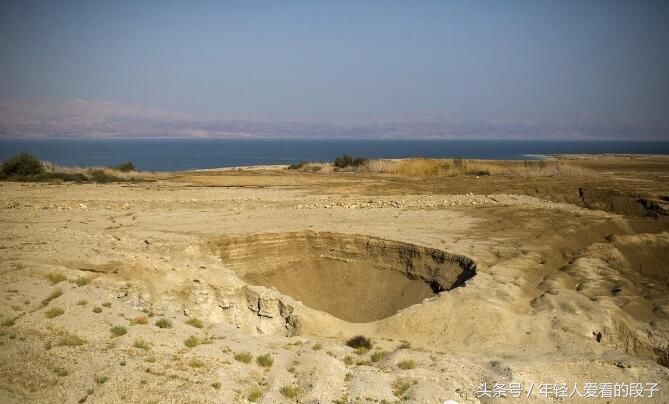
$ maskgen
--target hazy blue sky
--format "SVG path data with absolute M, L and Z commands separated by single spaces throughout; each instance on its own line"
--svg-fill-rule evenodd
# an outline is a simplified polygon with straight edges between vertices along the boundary
M 408 118 L 461 117 L 503 120 L 600 119 L 634 122 L 667 122 L 669 115 L 669 1 L 350 1 L 238 1 L 0 1 L 0 97 L 57 97 L 116 101 L 176 111 L 345 123 Z

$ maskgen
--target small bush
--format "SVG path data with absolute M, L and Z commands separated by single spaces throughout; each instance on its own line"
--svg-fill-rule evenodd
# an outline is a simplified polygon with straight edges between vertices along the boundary
M 42 174 L 45 170 L 40 160 L 31 154 L 25 153 L 20 153 L 1 164 L 0 171 L 7 176 L 30 176 Z
M 399 398 L 404 398 L 407 392 L 411 387 L 412 383 L 406 380 L 402 380 L 398 379 L 392 384 L 393 392 L 394 395 Z
M 247 398 L 248 398 L 248 401 L 253 402 L 257 402 L 262 396 L 263 395 L 261 391 L 257 389 L 253 389 L 255 390 L 250 391 Z
M 189 318 L 185 323 L 196 328 L 204 328 L 204 324 L 200 319 L 196 318 Z
M 375 351 L 371 356 L 370 358 L 372 362 L 376 363 L 379 362 L 385 358 L 388 354 L 388 352 L 384 351 Z
M 192 348 L 205 342 L 202 341 L 202 340 L 195 336 L 191 336 L 184 340 L 184 345 L 187 347 Z
M 79 277 L 73 282 L 79 286 L 79 287 L 84 286 L 90 283 L 90 279 L 86 277 Z
M 45 276 L 50 282 L 53 286 L 54 285 L 63 281 L 67 280 L 66 276 L 60 273 L 53 272 L 46 275 Z
M 352 356 L 348 355 L 343 359 L 343 363 L 344 361 L 345 365 L 350 366 L 354 364 L 354 360 Z
M 121 182 L 123 179 L 117 176 L 109 174 L 104 170 L 99 169 L 89 169 L 87 172 L 88 177 L 93 181 L 99 183 Z
M 15 319 L 11 318 L 9 318 L 7 319 L 2 321 L 2 326 L 5 327 L 9 327 L 15 325 Z
M 267 368 L 271 367 L 273 363 L 273 359 L 270 354 L 265 354 L 261 355 L 256 358 L 256 362 L 259 366 Z
M 335 158 L 334 163 L 333 163 L 335 167 L 342 169 L 346 168 L 351 167 L 355 168 L 364 165 L 367 161 L 367 159 L 359 157 L 355 158 L 347 154 L 345 154 Z
M 110 329 L 110 330 L 113 336 L 121 336 L 127 334 L 127 330 L 125 327 L 121 326 L 115 326 Z
M 397 364 L 398 368 L 405 370 L 411 369 L 415 368 L 416 365 L 414 360 L 408 359 L 404 359 Z
M 150 348 L 150 344 L 146 341 L 142 339 L 136 339 L 133 343 L 133 347 L 144 350 L 149 350 Z
M 112 304 L 109 302 L 104 302 L 106 303 L 102 303 L 102 306 L 106 308 L 110 308 Z
M 161 318 L 162 319 L 158 319 L 155 323 L 156 326 L 163 329 L 172 327 L 172 323 L 169 319 Z
M 113 168 L 115 169 L 122 172 L 138 171 L 132 162 L 133 161 L 127 161 Z
M 42 300 L 42 306 L 46 306 L 47 305 L 53 300 L 61 296 L 63 293 L 61 289 L 57 288 L 52 291 L 46 298 Z
M 215 382 L 211 384 L 212 387 L 218 390 L 220 390 L 221 386 L 221 383 L 219 382 Z
M 69 373 L 67 370 L 61 367 L 58 367 L 54 369 L 54 373 L 58 376 L 60 377 L 64 377 L 68 375 Z
M 87 304 L 87 301 L 82 299 L 83 300 L 79 300 L 77 303 L 77 305 L 83 306 Z
M 95 313 L 100 313 L 102 312 L 102 308 L 98 306 L 97 306 L 92 309 L 92 311 Z
M 360 335 L 353 337 L 346 341 L 346 345 L 352 348 L 363 348 L 368 349 L 368 350 L 372 348 L 372 341 L 368 338 L 361 335 Z
M 322 345 L 319 343 L 316 344 L 312 346 L 312 350 L 318 350 L 322 349 Z
M 411 344 L 409 341 L 403 340 L 402 340 L 400 344 L 397 348 L 398 350 L 401 349 L 407 349 L 411 348 Z
M 194 368 L 200 368 L 205 366 L 205 363 L 202 361 L 197 359 L 193 359 L 189 362 L 189 366 L 190 366 Z
M 146 325 L 148 322 L 148 318 L 145 316 L 139 316 L 132 319 L 130 320 L 130 324 L 133 325 Z
M 44 312 L 46 318 L 50 319 L 61 315 L 64 314 L 64 310 L 62 308 L 56 307 L 54 307 Z
M 73 334 L 67 334 L 62 337 L 58 343 L 58 346 L 64 346 L 71 347 L 83 345 L 83 344 L 87 342 L 83 339 Z
M 281 386 L 280 392 L 283 396 L 289 399 L 293 399 L 297 397 L 297 393 L 298 391 L 296 386 L 290 385 L 286 385 L 282 387 Z
M 253 357 L 251 353 L 247 352 L 242 352 L 234 355 L 235 360 L 246 364 L 250 363 Z
M 299 169 L 305 166 L 305 165 L 309 163 L 306 161 L 300 161 L 300 162 L 292 164 L 288 166 L 288 169 L 294 170 Z
M 98 384 L 102 384 L 106 383 L 109 379 L 107 376 L 103 375 L 95 375 L 94 379 L 97 385 Z

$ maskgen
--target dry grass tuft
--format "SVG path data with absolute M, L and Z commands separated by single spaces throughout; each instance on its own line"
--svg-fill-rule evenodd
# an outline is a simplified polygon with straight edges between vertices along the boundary
M 116 337 L 121 336 L 127 334 L 127 330 L 125 327 L 121 326 L 115 326 L 110 329 L 110 331 L 114 337 Z
M 259 389 L 255 389 L 251 391 L 250 391 L 247 397 L 249 402 L 256 402 L 261 398 L 263 394 L 262 391 L 258 390 Z
M 288 399 L 295 399 L 297 396 L 298 390 L 296 386 L 290 385 L 286 385 L 282 387 L 281 386 L 280 392 L 282 395 Z
M 53 272 L 45 275 L 45 276 L 49 282 L 53 285 L 67 280 L 66 276 L 60 273 Z
M 61 315 L 64 314 L 64 309 L 63 309 L 59 307 L 54 307 L 44 312 L 44 314 L 46 318 L 50 319 Z
M 415 368 L 416 365 L 414 360 L 410 359 L 405 359 L 397 363 L 398 368 L 405 370 L 407 370 Z
M 405 398 L 405 396 L 408 391 L 411 387 L 412 383 L 406 380 L 398 379 L 392 385 L 393 390 L 393 394 L 397 397 L 401 399 Z
M 204 328 L 204 324 L 202 320 L 199 319 L 194 317 L 189 319 L 185 322 L 186 324 L 192 326 L 196 328 Z
M 259 366 L 267 368 L 271 367 L 273 363 L 273 359 L 270 354 L 265 354 L 261 355 L 256 358 L 256 362 Z
M 65 333 L 61 338 L 57 345 L 60 346 L 64 346 L 71 347 L 83 345 L 83 344 L 87 342 L 83 339 L 73 334 Z
M 142 339 L 136 339 L 133 343 L 133 347 L 144 350 L 149 350 L 150 348 L 150 344 L 146 341 Z
M 163 318 L 161 318 L 155 322 L 155 325 L 160 328 L 170 328 L 172 327 L 172 323 L 170 320 Z
M 130 324 L 133 325 L 144 325 L 148 324 L 148 318 L 145 316 L 139 316 L 130 320 Z
M 42 300 L 42 306 L 46 306 L 47 305 L 53 300 L 59 297 L 63 294 L 62 289 L 58 288 L 52 291 L 46 298 Z
M 242 352 L 234 355 L 235 360 L 246 364 L 250 363 L 253 357 L 251 353 L 249 352 Z
M 478 160 L 413 158 L 400 160 L 370 160 L 356 169 L 357 172 L 389 174 L 413 177 L 459 176 L 463 175 L 478 176 L 496 175 L 501 176 L 534 177 L 579 177 L 592 175 L 591 171 L 566 162 L 541 160 L 533 161 L 500 161 Z

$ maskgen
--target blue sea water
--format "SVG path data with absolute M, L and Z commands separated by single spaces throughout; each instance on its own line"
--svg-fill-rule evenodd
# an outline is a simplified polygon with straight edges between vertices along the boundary
M 2 139 L 0 143 L 0 160 L 4 160 L 19 152 L 25 151 L 56 164 L 78 166 L 112 166 L 130 160 L 142 170 L 167 171 L 266 164 L 288 164 L 304 160 L 311 161 L 332 161 L 336 156 L 346 153 L 351 155 L 372 158 L 437 157 L 456 157 L 476 159 L 536 159 L 542 154 L 577 153 L 616 153 L 669 154 L 669 142 L 591 141 L 557 141 L 451 140 L 424 140 L 318 139 L 299 140 L 289 139 Z

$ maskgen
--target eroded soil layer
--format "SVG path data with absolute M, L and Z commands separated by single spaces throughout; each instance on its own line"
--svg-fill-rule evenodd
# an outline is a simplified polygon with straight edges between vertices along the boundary
M 401 309 L 420 302 L 438 293 L 461 285 L 475 274 L 475 263 L 467 257 L 450 254 L 440 250 L 366 236 L 320 232 L 297 232 L 289 233 L 227 237 L 216 242 L 223 263 L 236 271 L 249 284 L 272 287 L 315 309 L 324 311 L 348 322 L 370 322 L 391 316 Z

